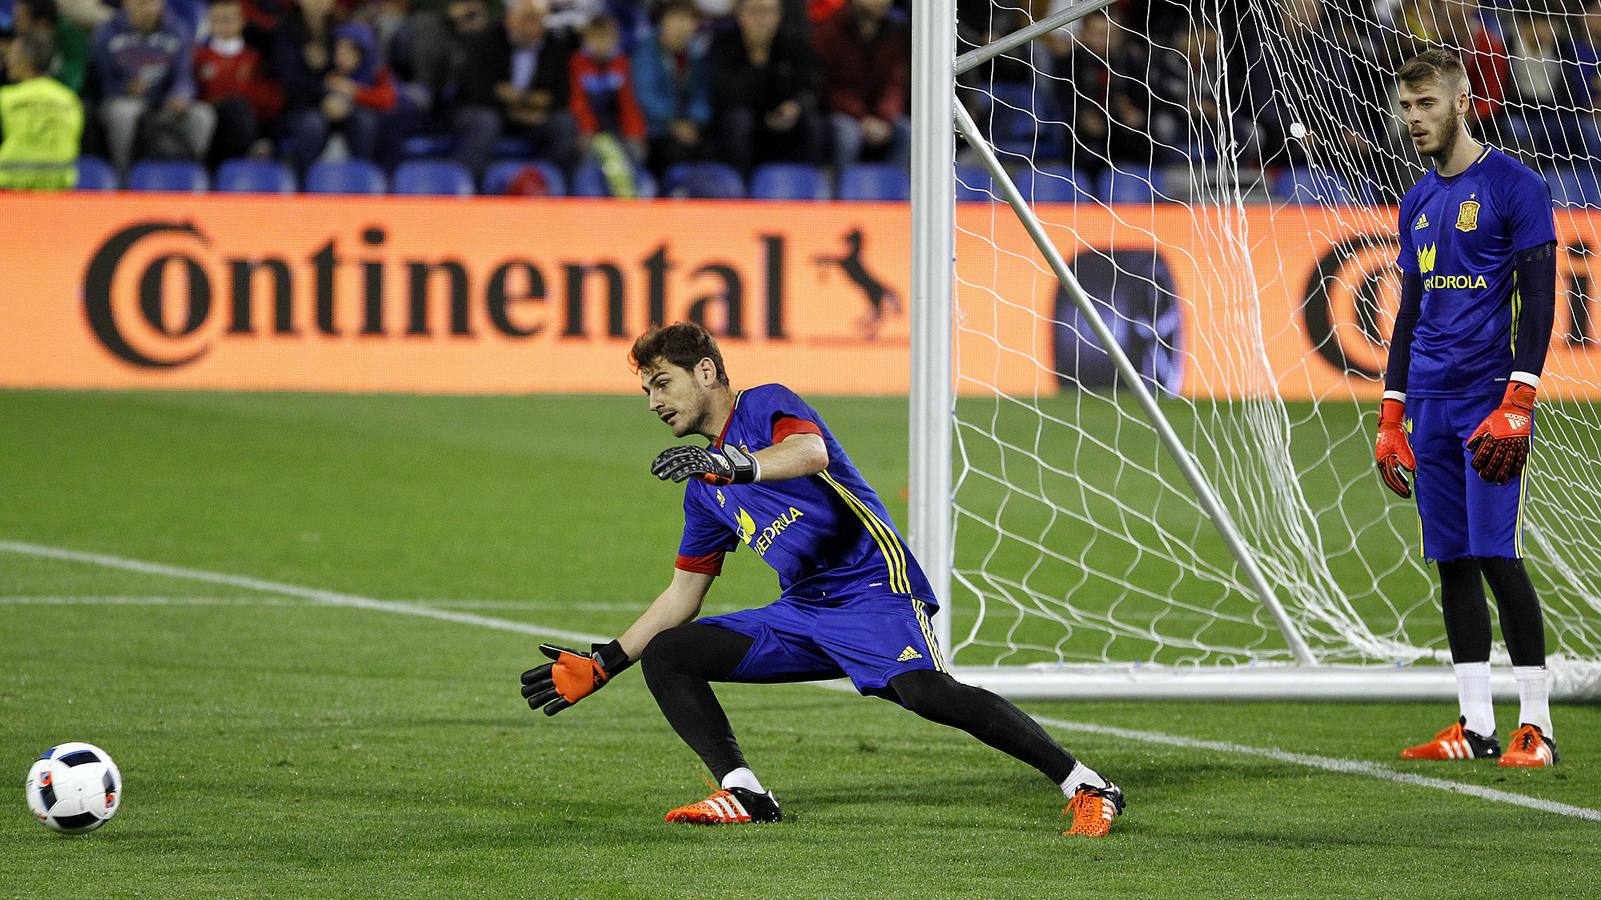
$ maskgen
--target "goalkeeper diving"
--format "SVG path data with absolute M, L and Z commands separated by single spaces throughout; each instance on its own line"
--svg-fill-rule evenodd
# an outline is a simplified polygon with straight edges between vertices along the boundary
M 715 777 L 718 789 L 708 798 L 669 811 L 666 821 L 697 824 L 737 824 L 781 821 L 780 805 L 747 762 L 711 685 L 715 682 L 769 683 L 848 678 L 861 695 L 883 698 L 934 722 L 955 727 L 1037 769 L 1064 793 L 1071 822 L 1066 834 L 1104 837 L 1125 806 L 1121 789 L 1070 755 L 1034 720 L 997 694 L 956 681 L 948 672 L 930 622 L 939 604 L 883 505 L 815 410 L 789 389 L 772 383 L 735 392 L 712 334 L 696 324 L 680 323 L 642 334 L 630 356 L 653 413 L 680 438 L 694 435 L 710 442 L 674 446 L 657 455 L 650 471 L 657 479 L 684 484 L 683 532 L 670 584 L 619 638 L 586 651 L 542 645 L 551 662 L 523 673 L 522 696 L 551 716 L 595 693 L 637 661 L 664 716 Z M 730 552 L 743 543 L 778 573 L 779 598 L 768 606 L 696 619 L 704 598 Z

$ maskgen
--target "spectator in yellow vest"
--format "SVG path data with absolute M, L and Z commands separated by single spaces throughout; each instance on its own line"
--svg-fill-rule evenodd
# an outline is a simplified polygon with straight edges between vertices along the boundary
M 74 92 L 48 76 L 56 52 L 51 34 L 31 30 L 17 36 L 6 54 L 7 69 L 14 83 L 0 89 L 0 175 L 0 189 L 23 190 L 68 190 L 76 185 L 76 164 L 84 120 L 82 103 Z

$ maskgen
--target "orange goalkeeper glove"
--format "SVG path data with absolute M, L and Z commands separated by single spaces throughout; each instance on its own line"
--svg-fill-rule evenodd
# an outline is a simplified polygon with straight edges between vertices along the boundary
M 1499 484 L 1505 484 L 1522 473 L 1531 448 L 1533 412 L 1536 394 L 1535 387 L 1521 382 L 1512 382 L 1507 388 L 1501 403 L 1475 430 L 1467 443 L 1467 448 L 1474 453 L 1472 466 L 1484 480 Z
M 1393 399 L 1384 399 L 1381 404 L 1377 442 L 1375 448 L 1375 456 L 1381 479 L 1386 487 L 1402 498 L 1411 498 L 1412 490 L 1407 478 L 1416 468 L 1416 461 L 1403 425 L 1404 402 Z
M 538 649 L 554 661 L 523 672 L 521 692 L 531 709 L 542 707 L 546 715 L 554 715 L 603 687 L 610 679 L 633 663 L 616 640 L 604 645 L 594 644 L 589 652 L 542 643 Z

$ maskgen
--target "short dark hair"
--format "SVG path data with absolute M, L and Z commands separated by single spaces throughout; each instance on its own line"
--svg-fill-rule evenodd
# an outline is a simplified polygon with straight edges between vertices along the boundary
M 55 26 L 59 21 L 59 13 L 57 3 L 53 0 L 19 0 L 18 6 L 26 7 L 29 15 L 35 23 L 46 22 Z
M 56 52 L 53 36 L 39 31 L 30 31 L 17 36 L 20 49 L 30 67 L 36 75 L 46 75 L 50 73 Z
M 631 367 L 637 372 L 642 369 L 659 367 L 660 363 L 665 362 L 692 371 L 701 359 L 709 359 L 713 362 L 719 383 L 726 386 L 730 383 L 721 353 L 714 337 L 701 325 L 690 322 L 678 322 L 671 325 L 652 327 L 635 341 L 629 356 Z
M 1398 82 L 1414 89 L 1426 82 L 1435 81 L 1446 87 L 1457 86 L 1461 89 L 1468 89 L 1468 80 L 1465 68 L 1458 55 L 1448 50 L 1436 48 L 1418 54 L 1401 67 L 1396 74 Z
M 620 34 L 620 27 L 618 21 L 612 16 L 605 13 L 596 15 L 582 26 L 581 33 L 585 36 L 610 34 L 611 35 Z
M 658 25 L 668 14 L 680 14 L 692 17 L 699 21 L 701 17 L 701 11 L 693 0 L 665 0 L 654 9 L 653 20 Z

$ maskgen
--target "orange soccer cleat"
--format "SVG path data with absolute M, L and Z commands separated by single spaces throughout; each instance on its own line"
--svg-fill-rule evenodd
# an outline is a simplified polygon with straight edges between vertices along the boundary
M 1498 766 L 1530 768 L 1540 768 L 1554 766 L 1559 760 L 1554 740 L 1545 736 L 1539 727 L 1525 723 L 1518 728 L 1511 736 L 1508 748 L 1499 761 Z
M 782 821 L 780 808 L 770 792 L 760 793 L 738 787 L 718 790 L 705 800 L 671 810 L 666 815 L 666 821 L 702 825 L 765 823 Z
M 1432 740 L 1422 744 L 1405 748 L 1400 755 L 1405 759 L 1458 760 L 1492 758 L 1502 755 L 1495 734 L 1484 736 L 1464 728 L 1465 717 L 1436 734 Z
M 1122 813 L 1125 805 L 1123 793 L 1117 785 L 1108 782 L 1105 788 L 1079 787 L 1072 797 L 1063 815 L 1072 814 L 1074 824 L 1063 834 L 1094 837 L 1105 837 L 1109 832 L 1113 819 Z

